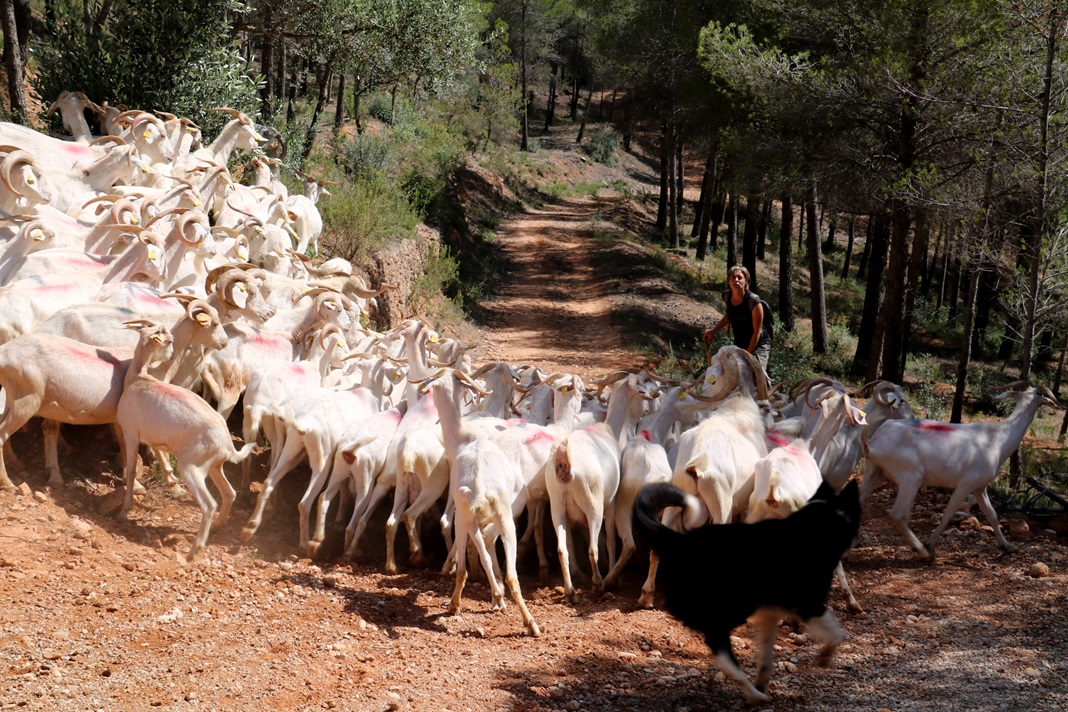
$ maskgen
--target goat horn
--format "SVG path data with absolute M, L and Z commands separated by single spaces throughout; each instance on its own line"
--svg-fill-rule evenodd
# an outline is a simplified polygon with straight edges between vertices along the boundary
M 114 143 L 125 146 L 127 142 L 119 136 L 109 135 L 105 135 L 93 140 L 90 144 L 92 146 L 100 145 L 106 143 Z
M 491 362 L 484 365 L 471 374 L 471 378 L 478 378 L 491 370 L 496 364 Z
M 24 164 L 28 164 L 32 167 L 36 167 L 37 164 L 32 154 L 27 151 L 19 149 L 14 149 L 7 154 L 0 164 L 0 178 L 8 189 L 17 196 L 24 196 L 24 194 L 13 187 L 11 180 L 11 174 L 15 167 Z M 2 146 L 0 150 L 14 147 Z
M 1018 380 L 1004 385 L 990 388 L 993 390 L 1001 391 L 1010 389 L 1021 390 L 1025 387 L 1029 385 L 1027 381 L 1023 380 Z
M 173 298 L 187 303 L 187 307 L 188 309 L 188 304 L 198 299 L 192 295 L 181 293 L 167 293 L 160 295 L 159 299 Z

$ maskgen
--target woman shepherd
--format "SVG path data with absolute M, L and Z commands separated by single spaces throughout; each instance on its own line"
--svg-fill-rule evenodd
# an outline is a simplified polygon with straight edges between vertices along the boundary
M 749 270 L 739 264 L 729 268 L 727 275 L 728 291 L 724 293 L 725 313 L 721 320 L 713 327 L 703 332 L 703 339 L 706 344 L 712 342 L 715 336 L 720 330 L 729 325 L 733 333 L 735 345 L 748 351 L 753 354 L 766 372 L 772 344 L 772 326 L 765 317 L 765 310 L 760 307 L 762 300 L 758 295 L 748 289 L 750 282 Z

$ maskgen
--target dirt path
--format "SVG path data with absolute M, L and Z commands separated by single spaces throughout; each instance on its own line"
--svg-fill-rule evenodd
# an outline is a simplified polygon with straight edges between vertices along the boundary
M 588 378 L 635 362 L 635 356 L 622 347 L 622 335 L 612 318 L 612 304 L 598 257 L 599 251 L 592 221 L 599 204 L 595 199 L 566 201 L 528 210 L 504 223 L 496 235 L 502 269 L 500 291 L 482 304 L 480 322 L 484 332 L 482 345 L 476 354 L 479 360 L 503 360 L 513 364 L 532 364 L 548 371 L 572 372 Z

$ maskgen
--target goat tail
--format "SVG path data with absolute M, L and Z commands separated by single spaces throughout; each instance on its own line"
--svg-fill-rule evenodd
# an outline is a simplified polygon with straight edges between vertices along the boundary
M 232 452 L 228 460 L 231 463 L 239 463 L 246 459 L 255 447 L 257 442 L 253 441 L 246 444 L 239 450 L 235 448 L 231 448 Z
M 573 476 L 570 459 L 568 452 L 568 441 L 565 439 L 557 449 L 554 458 L 555 474 L 558 481 L 562 484 L 568 484 L 573 480 Z
M 638 492 L 633 511 L 633 525 L 635 533 L 659 555 L 682 535 L 663 524 L 660 520 L 661 511 L 667 507 L 678 506 L 687 509 L 693 505 L 685 493 L 672 485 L 664 483 L 656 483 L 645 486 Z

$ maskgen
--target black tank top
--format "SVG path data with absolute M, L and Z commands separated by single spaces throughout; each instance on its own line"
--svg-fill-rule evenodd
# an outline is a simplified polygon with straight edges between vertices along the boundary
M 732 301 L 731 293 L 729 290 L 723 294 L 726 306 L 726 314 L 731 325 L 734 338 L 734 345 L 747 350 L 753 334 L 752 309 L 759 307 L 760 301 L 756 294 L 747 290 L 741 303 L 736 305 Z M 762 333 L 758 342 L 758 346 L 766 342 L 770 343 L 771 339 L 766 322 L 762 327 Z

